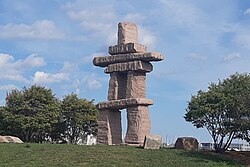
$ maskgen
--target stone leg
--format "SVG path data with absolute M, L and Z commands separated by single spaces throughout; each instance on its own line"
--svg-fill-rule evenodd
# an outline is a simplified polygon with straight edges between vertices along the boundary
M 116 111 L 115 109 L 109 112 L 109 120 L 110 130 L 112 138 L 112 144 L 121 144 L 122 142 L 122 134 L 121 117 L 121 111 L 120 111 L 117 109 Z
M 149 110 L 147 106 L 137 106 L 135 107 L 131 107 L 127 108 L 127 118 L 128 124 L 127 131 L 126 135 L 125 140 L 126 143 L 131 144 L 142 145 L 144 141 L 145 135 L 146 135 L 150 134 L 151 124 L 150 119 Z
M 110 128 L 108 116 L 109 111 L 107 110 L 100 110 L 99 115 L 98 122 L 97 120 L 98 126 L 97 143 L 98 144 L 108 144 L 108 145 L 112 144 L 112 142 Z
M 98 124 L 98 128 L 97 143 L 100 144 L 109 144 L 107 145 L 116 144 L 121 144 L 122 142 L 122 137 L 121 118 L 121 113 L 119 110 L 115 110 L 115 109 L 113 110 L 101 110 L 99 116 Z
M 145 72 L 137 71 L 129 71 L 127 75 L 127 83 L 126 98 L 146 98 L 146 74 Z

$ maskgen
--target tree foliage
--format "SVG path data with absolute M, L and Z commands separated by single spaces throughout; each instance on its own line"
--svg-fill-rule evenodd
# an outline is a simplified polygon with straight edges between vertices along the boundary
M 62 108 L 62 116 L 65 127 L 65 134 L 70 143 L 75 144 L 76 144 L 80 137 L 80 136 L 85 135 L 92 134 L 96 134 L 97 130 L 97 124 L 96 124 L 98 116 L 98 111 L 93 103 L 93 99 L 92 101 L 87 101 L 86 99 L 82 99 L 78 98 L 76 94 L 72 94 L 65 96 L 65 97 L 62 101 L 61 110 Z
M 216 152 L 224 152 L 230 145 L 233 139 L 239 138 L 244 139 L 249 141 L 250 137 L 249 135 L 250 125 L 250 109 L 249 105 L 250 87 L 250 74 L 239 74 L 237 73 L 222 81 L 217 84 L 210 84 L 207 91 L 198 91 L 197 95 L 191 97 L 191 99 L 186 110 L 187 112 L 184 117 L 186 121 L 190 122 L 198 128 L 206 128 L 212 137 L 213 139 L 214 145 Z
M 34 85 L 29 88 L 25 88 L 20 91 L 16 90 L 12 90 L 12 92 L 7 95 L 5 108 L 6 114 L 4 119 L 7 124 L 9 124 L 7 131 L 8 133 L 18 135 L 24 142 L 41 142 L 45 140 L 45 138 L 49 136 L 54 127 L 54 125 L 58 122 L 60 114 L 59 106 L 59 102 L 52 93 L 52 90 L 44 87 Z
M 4 107 L 0 107 L 0 135 L 12 135 L 20 137 L 24 142 L 43 142 L 49 140 L 53 142 L 64 141 L 66 140 L 71 143 L 77 143 L 81 136 L 91 134 L 96 135 L 97 131 L 97 123 L 98 111 L 92 101 L 89 101 L 85 99 L 78 98 L 76 94 L 67 95 L 61 102 L 53 95 L 52 90 L 44 87 L 34 85 L 29 88 L 25 88 L 22 90 L 13 90 L 6 96 L 6 104 Z

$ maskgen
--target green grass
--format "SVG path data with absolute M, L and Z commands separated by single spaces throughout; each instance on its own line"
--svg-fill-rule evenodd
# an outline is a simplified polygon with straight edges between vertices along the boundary
M 33 167 L 38 166 L 44 166 L 48 167 L 53 166 L 63 167 L 70 166 L 68 167 L 77 166 L 125 166 L 129 167 L 138 166 L 152 166 L 159 167 L 157 166 L 172 167 L 205 167 L 242 166 L 246 166 L 235 161 L 227 159 L 221 155 L 212 155 L 205 152 L 190 152 L 181 150 L 173 149 L 147 150 L 129 146 L 105 146 L 101 145 L 91 146 L 67 145 L 50 144 L 0 144 L 0 167 L 6 166 L 10 167 L 21 166 Z

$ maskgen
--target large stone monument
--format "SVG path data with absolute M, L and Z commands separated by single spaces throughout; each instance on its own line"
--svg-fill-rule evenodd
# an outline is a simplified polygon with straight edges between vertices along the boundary
M 147 52 L 147 48 L 145 46 L 138 44 L 138 34 L 136 25 L 133 23 L 118 23 L 118 45 L 108 47 L 110 56 L 96 57 L 94 58 L 93 62 L 95 66 L 106 67 L 104 72 L 110 74 L 109 88 L 108 93 L 108 101 L 99 103 L 98 102 L 97 107 L 100 111 L 98 123 L 98 128 L 97 143 L 102 144 L 122 144 L 121 111 L 123 109 L 127 109 L 127 118 L 128 124 L 125 140 L 126 144 L 142 145 L 144 141 L 145 135 L 150 135 L 151 124 L 148 106 L 153 104 L 152 99 L 146 99 L 146 73 L 151 72 L 153 67 L 150 61 L 159 61 L 163 60 L 163 56 L 159 53 L 155 52 Z

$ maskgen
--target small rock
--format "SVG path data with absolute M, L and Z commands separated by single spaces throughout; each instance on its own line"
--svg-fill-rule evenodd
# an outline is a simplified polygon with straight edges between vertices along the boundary
M 144 149 L 159 149 L 162 145 L 162 137 L 159 135 L 147 135 L 145 136 L 144 145 Z
M 190 137 L 181 137 L 177 139 L 175 144 L 175 148 L 178 149 L 182 149 L 190 151 L 197 150 L 198 148 L 198 140 L 196 138 Z

